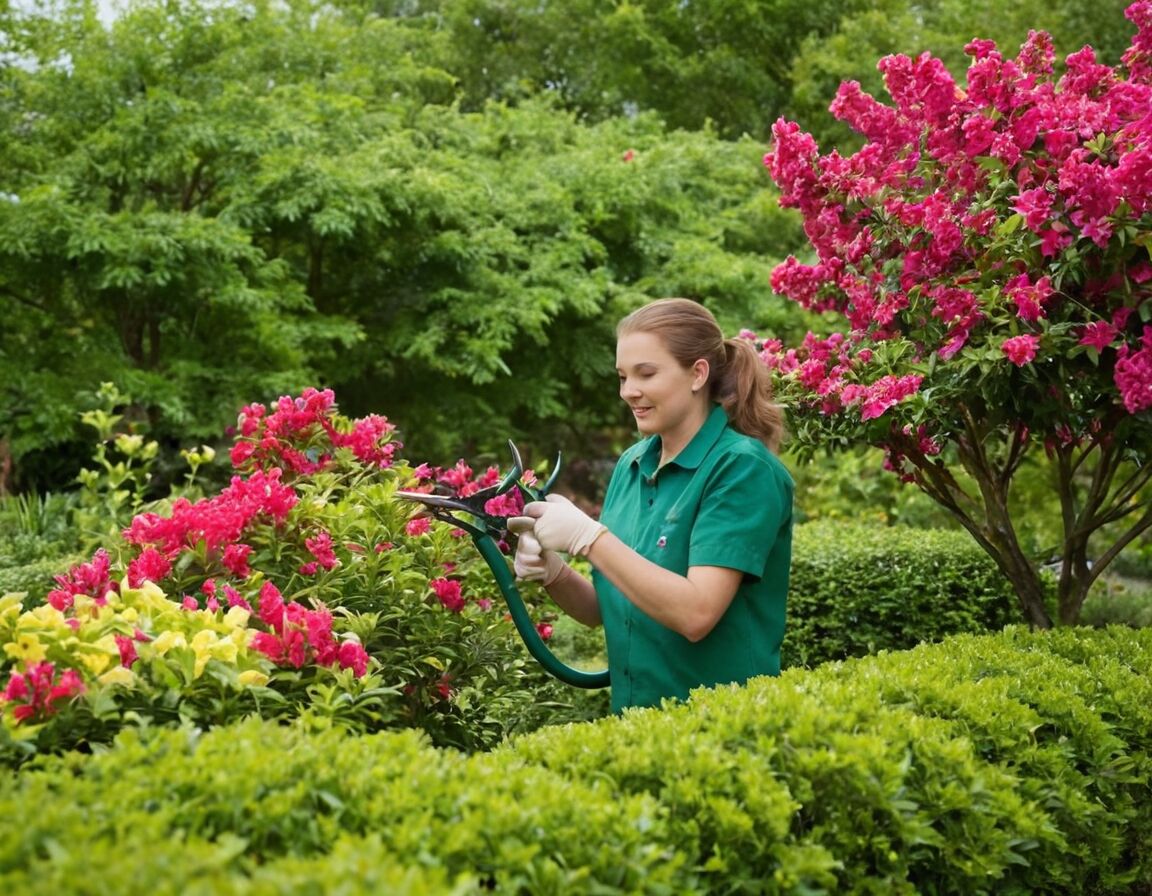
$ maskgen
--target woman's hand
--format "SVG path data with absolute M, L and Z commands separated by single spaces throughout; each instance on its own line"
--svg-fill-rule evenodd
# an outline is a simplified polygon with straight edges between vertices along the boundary
M 534 531 L 535 539 L 545 551 L 561 551 L 570 555 L 585 556 L 595 540 L 608 529 L 583 512 L 568 499 L 560 495 L 547 495 L 546 501 L 528 503 L 524 509 L 524 515 L 535 520 Z
M 535 520 L 529 517 L 513 517 L 508 520 L 508 530 L 519 535 L 513 565 L 516 576 L 522 580 L 539 581 L 546 587 L 554 583 L 568 571 L 569 567 L 555 551 L 543 549 L 533 531 Z

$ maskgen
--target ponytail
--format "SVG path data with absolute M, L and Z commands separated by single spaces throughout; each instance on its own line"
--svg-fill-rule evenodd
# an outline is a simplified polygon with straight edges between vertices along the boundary
M 765 443 L 770 450 L 777 454 L 784 435 L 784 416 L 780 407 L 773 400 L 770 372 L 757 355 L 751 343 L 744 339 L 731 338 L 724 341 L 725 362 L 712 384 L 712 398 L 723 406 L 733 428 Z

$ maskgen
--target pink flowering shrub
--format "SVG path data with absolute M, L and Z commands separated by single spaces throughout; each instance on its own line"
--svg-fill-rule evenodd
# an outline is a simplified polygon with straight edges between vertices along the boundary
M 178 495 L 134 515 L 118 542 L 58 576 L 42 607 L 26 608 L 18 594 L 0 600 L 0 757 L 108 738 L 129 714 L 163 720 L 186 718 L 214 724 L 244 714 L 321 716 L 364 730 L 392 726 L 421 726 L 436 743 L 485 748 L 534 715 L 530 708 L 550 686 L 527 656 L 509 620 L 495 581 L 469 537 L 458 527 L 417 515 L 416 505 L 392 497 L 398 488 L 471 494 L 501 479 L 494 465 L 477 474 L 462 461 L 449 468 L 404 463 L 393 425 L 378 415 L 352 421 L 338 414 L 332 392 L 307 389 L 299 398 L 281 398 L 271 411 L 256 403 L 241 410 L 231 458 L 235 474 L 219 493 L 194 500 Z M 523 500 L 512 494 L 490 500 L 490 513 L 517 512 Z
M 842 85 L 830 109 L 866 139 L 850 156 L 820 152 L 813 138 L 793 122 L 777 121 L 765 162 L 781 191 L 781 204 L 799 210 L 812 248 L 811 259 L 789 258 L 772 273 L 774 290 L 839 324 L 831 334 L 810 334 L 800 347 L 763 342 L 762 360 L 774 371 L 798 441 L 806 446 L 872 444 L 886 450 L 889 467 L 952 512 L 997 561 L 1016 586 L 1025 618 L 1040 626 L 1051 625 L 1035 557 L 1026 555 L 1012 523 L 1011 482 L 1023 462 L 1051 464 L 1064 512 L 1064 539 L 1060 546 L 1059 621 L 1074 623 L 1090 584 L 1125 545 L 1152 524 L 1148 502 L 1138 500 L 1149 479 L 1152 432 L 1152 1 L 1140 0 L 1126 10 L 1138 30 L 1119 68 L 1102 65 L 1088 46 L 1057 64 L 1049 35 L 1033 32 L 1014 58 L 1005 57 L 990 41 L 974 40 L 966 48 L 972 60 L 962 85 L 933 57 L 888 56 L 878 63 L 893 104 L 883 104 L 851 82 Z

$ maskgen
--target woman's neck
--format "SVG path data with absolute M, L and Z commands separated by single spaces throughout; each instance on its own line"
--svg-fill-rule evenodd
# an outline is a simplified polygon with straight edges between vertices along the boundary
M 710 410 L 710 403 L 706 400 L 701 402 L 696 412 L 687 417 L 683 422 L 672 431 L 660 433 L 661 444 L 660 467 L 673 460 L 691 441 L 707 420 Z

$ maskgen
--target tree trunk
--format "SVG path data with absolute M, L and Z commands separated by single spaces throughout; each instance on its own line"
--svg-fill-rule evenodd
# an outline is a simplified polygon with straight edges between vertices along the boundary
M 982 429 L 978 416 L 965 410 L 967 436 L 957 441 L 959 460 L 981 491 L 977 498 L 961 486 L 944 465 L 915 450 L 904 455 L 915 465 L 914 481 L 926 494 L 951 513 L 994 561 L 1013 587 L 1024 620 L 1034 628 L 1049 629 L 1054 625 L 1048 609 L 1043 579 L 1037 566 L 1022 549 L 1008 508 L 1008 492 L 1013 474 L 1025 453 L 1026 434 L 1016 432 L 1000 464 L 993 463 L 986 449 L 988 433 Z

